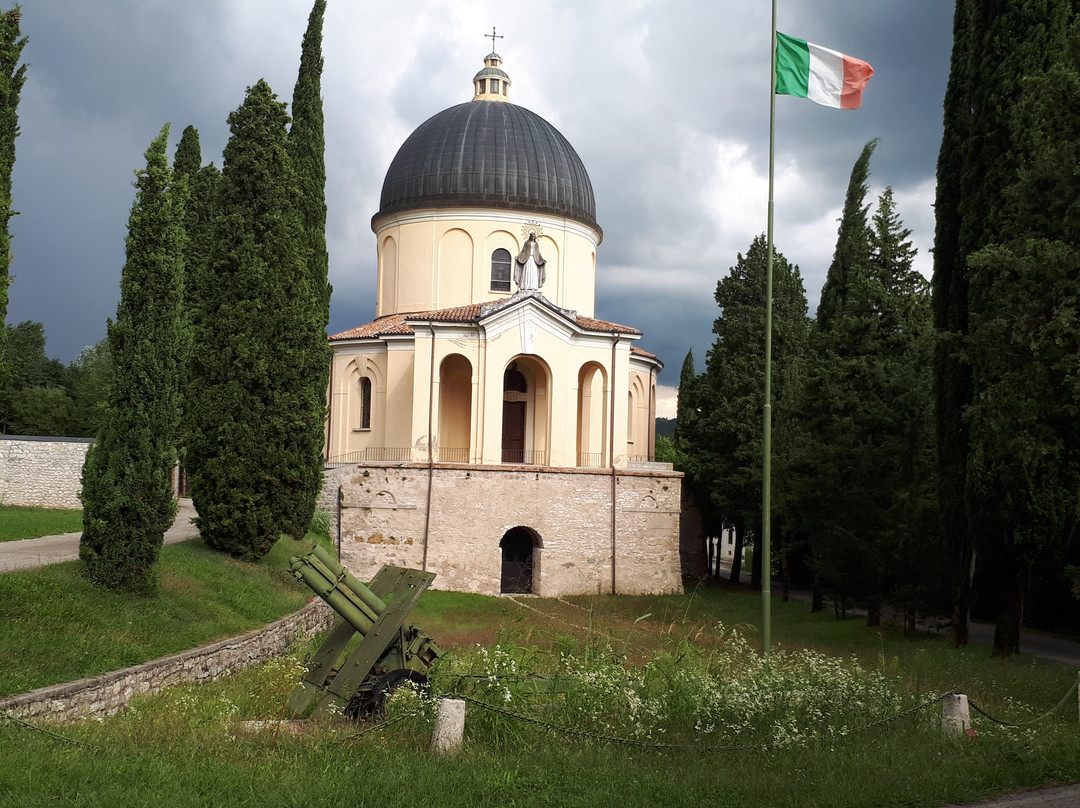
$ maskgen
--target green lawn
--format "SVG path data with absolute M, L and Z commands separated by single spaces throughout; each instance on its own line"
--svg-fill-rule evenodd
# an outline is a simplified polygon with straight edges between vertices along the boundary
M 82 531 L 82 509 L 50 509 L 33 507 L 2 505 L 0 509 L 0 541 L 8 541 Z
M 280 660 L 212 684 L 177 688 L 134 701 L 132 710 L 115 718 L 59 728 L 56 736 L 0 721 L 0 805 L 363 806 L 669 806 L 764 808 L 909 808 L 972 801 L 1021 788 L 1080 780 L 1080 728 L 1077 721 L 1076 670 L 1029 657 L 994 661 L 985 647 L 953 651 L 940 636 L 905 637 L 891 629 L 866 629 L 860 620 L 836 621 L 830 613 L 811 614 L 807 603 L 773 601 L 773 660 L 764 665 L 754 648 L 761 598 L 737 589 L 711 584 L 685 596 L 511 600 L 437 591 L 424 594 L 414 618 L 451 655 L 432 679 L 436 692 L 462 692 L 529 718 L 528 722 L 469 705 L 464 753 L 450 761 L 428 753 L 432 703 L 406 694 L 391 703 L 392 724 L 361 727 L 347 723 L 321 725 L 303 737 L 240 731 L 239 719 L 277 719 L 297 674 L 296 659 Z M 874 727 L 875 718 L 955 689 L 1006 721 L 1031 720 L 1071 693 L 1065 708 L 1026 729 L 1010 729 L 974 715 L 978 739 L 942 737 L 939 704 Z M 701 707 L 703 675 L 725 694 L 714 708 L 765 715 L 765 733 L 711 732 L 686 722 Z M 516 689 L 508 671 L 579 670 L 578 681 L 568 693 L 541 698 Z M 232 567 L 196 544 L 187 565 L 200 580 L 176 579 L 162 589 L 201 591 L 185 608 L 221 589 L 206 578 L 204 566 Z M 173 615 L 145 619 L 144 633 L 181 631 Z M 597 728 L 605 721 L 618 727 L 609 733 L 639 742 L 629 745 L 602 740 Z M 235 565 L 246 577 L 275 578 L 265 565 Z M 635 733 L 635 710 L 661 732 Z M 663 703 L 672 715 L 650 718 L 649 705 Z M 472 684 L 461 685 L 460 673 L 486 674 Z M 566 735 L 544 724 L 584 731 L 586 735 Z M 667 750 L 663 742 L 687 743 L 695 749 Z M 60 623 L 78 622 L 74 605 Z M 779 715 L 782 738 L 768 727 Z M 505 687 L 514 689 L 512 702 L 503 701 Z M 635 696 L 626 687 L 639 680 Z
M 0 574 L 0 696 L 111 671 L 251 630 L 299 609 L 311 594 L 287 574 L 288 558 L 310 546 L 283 537 L 259 564 L 240 563 L 209 549 L 199 539 L 163 546 L 160 564 L 160 594 L 146 599 L 95 587 L 79 575 L 79 562 L 62 563 L 27 571 Z

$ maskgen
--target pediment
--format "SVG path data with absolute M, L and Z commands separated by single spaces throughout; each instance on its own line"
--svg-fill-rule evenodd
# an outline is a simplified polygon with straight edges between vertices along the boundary
M 575 334 L 581 331 L 575 311 L 558 308 L 537 291 L 520 292 L 506 300 L 482 306 L 478 324 L 490 339 L 512 330 L 520 330 L 522 345 L 522 353 L 533 353 L 536 335 L 541 330 L 565 342 L 570 342 Z

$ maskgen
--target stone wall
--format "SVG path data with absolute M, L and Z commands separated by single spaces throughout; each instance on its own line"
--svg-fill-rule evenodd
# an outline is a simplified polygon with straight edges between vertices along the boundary
M 436 573 L 435 588 L 490 594 L 500 594 L 502 563 L 500 541 L 511 528 L 526 528 L 533 539 L 533 593 L 546 597 L 612 592 L 612 560 L 615 566 L 615 591 L 621 594 L 682 592 L 679 534 L 682 475 L 678 472 L 618 470 L 613 479 L 611 469 L 533 469 L 523 466 L 438 465 L 431 471 L 430 514 L 427 465 L 411 464 L 365 464 L 346 468 L 338 480 L 342 488 L 341 560 L 361 580 L 369 580 L 383 564 L 427 569 Z M 615 542 L 612 546 L 612 494 L 615 502 Z
M 298 639 L 310 637 L 330 627 L 335 613 L 320 600 L 315 599 L 297 612 L 265 627 L 241 636 L 99 676 L 43 688 L 0 700 L 0 711 L 25 719 L 50 723 L 63 723 L 114 714 L 125 708 L 132 696 L 144 694 L 174 685 L 212 681 L 226 674 L 257 665 L 270 658 L 288 652 Z
M 93 440 L 85 438 L 0 437 L 0 504 L 57 508 L 80 508 L 81 472 L 86 453 Z

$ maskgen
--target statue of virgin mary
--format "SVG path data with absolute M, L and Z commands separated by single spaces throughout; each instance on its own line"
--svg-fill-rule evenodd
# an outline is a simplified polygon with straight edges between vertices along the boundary
M 516 257 L 514 279 L 518 286 L 520 291 L 539 290 L 545 281 L 545 267 L 546 261 L 541 255 L 535 232 L 531 231 L 525 245 Z

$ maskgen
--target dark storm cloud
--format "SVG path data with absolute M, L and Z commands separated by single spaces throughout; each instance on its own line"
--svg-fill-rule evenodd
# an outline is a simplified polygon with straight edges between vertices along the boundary
M 548 0 L 509 4 L 486 0 L 428 0 L 379 6 L 329 0 L 324 41 L 328 230 L 334 292 L 330 330 L 346 330 L 374 316 L 375 243 L 370 228 L 387 166 L 405 137 L 431 115 L 471 97 L 471 79 L 492 45 L 482 37 L 494 24 L 505 37 L 495 45 L 513 82 L 511 99 L 549 120 L 573 143 L 591 174 L 605 238 L 598 255 L 597 316 L 644 330 L 642 345 L 668 364 L 661 381 L 674 385 L 684 354 L 692 347 L 700 369 L 711 340 L 715 284 L 764 226 L 767 194 L 769 11 L 765 4 L 596 0 L 587 4 Z M 310 0 L 199 0 L 182 4 L 160 0 L 40 0 L 23 8 L 28 83 L 24 91 L 15 175 L 14 274 L 8 321 L 44 321 L 51 354 L 68 360 L 104 334 L 105 321 L 115 310 L 133 173 L 161 124 L 171 120 L 173 144 L 188 123 L 200 129 L 204 160 L 220 164 L 228 113 L 242 103 L 244 89 L 263 76 L 285 101 L 291 94 Z M 933 222 L 929 211 L 951 37 L 951 4 L 938 0 L 879 3 L 790 1 L 781 3 L 779 26 L 782 31 L 869 60 L 877 70 L 860 111 L 840 112 L 792 98 L 777 98 L 777 246 L 802 272 L 813 309 L 831 253 L 848 173 L 865 141 L 882 138 L 871 167 L 873 191 L 893 185 L 905 223 L 913 229 L 925 272 Z

